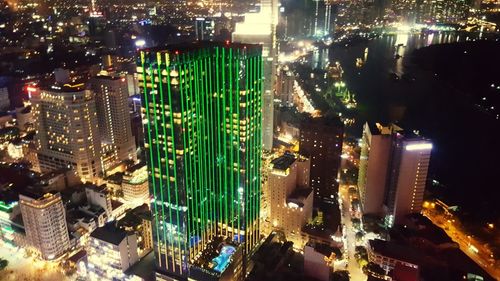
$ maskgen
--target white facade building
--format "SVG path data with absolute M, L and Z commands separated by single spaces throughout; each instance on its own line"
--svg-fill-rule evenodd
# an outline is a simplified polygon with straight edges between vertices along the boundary
M 101 173 L 102 169 L 100 154 L 101 148 L 94 97 L 93 93 L 85 89 L 83 84 L 65 84 L 63 85 L 54 85 L 46 89 L 41 89 L 31 93 L 32 111 L 36 133 L 35 139 L 40 169 L 43 172 L 70 167 L 76 171 L 83 181 L 90 182 L 95 182 Z
M 66 253 L 70 246 L 68 230 L 66 220 L 65 211 L 60 194 L 52 194 L 48 193 L 42 196 L 29 195 L 20 195 L 19 203 L 26 232 L 27 241 L 34 250 L 39 253 L 42 258 L 48 260 L 52 260 L 57 258 Z

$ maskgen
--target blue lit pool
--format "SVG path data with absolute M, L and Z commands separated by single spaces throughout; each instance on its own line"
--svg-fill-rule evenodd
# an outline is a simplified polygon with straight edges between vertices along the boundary
M 212 259 L 212 263 L 214 264 L 213 270 L 217 271 L 217 272 L 221 273 L 226 269 L 229 264 L 231 256 L 235 253 L 236 249 L 232 246 L 226 245 L 222 247 L 220 254 L 216 258 Z

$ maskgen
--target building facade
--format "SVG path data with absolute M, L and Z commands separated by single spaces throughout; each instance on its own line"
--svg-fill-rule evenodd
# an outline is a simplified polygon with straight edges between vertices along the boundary
M 101 147 L 94 96 L 92 92 L 85 89 L 83 84 L 66 84 L 62 85 L 54 85 L 48 88 L 34 91 L 31 98 L 34 122 L 36 133 L 35 139 L 40 170 L 44 172 L 70 167 L 76 171 L 83 181 L 92 182 L 96 181 L 102 170 L 100 154 Z
M 278 0 L 261 0 L 261 6 L 259 13 L 246 13 L 244 21 L 236 24 L 235 29 L 232 35 L 232 41 L 237 42 L 253 44 L 254 43 L 262 45 L 263 69 L 264 73 L 263 92 L 263 148 L 268 151 L 272 150 L 274 131 L 273 123 L 274 119 L 274 92 L 276 81 L 276 71 L 278 56 L 276 38 L 276 26 L 278 22 Z
M 269 217 L 272 223 L 274 229 L 283 230 L 287 240 L 294 242 L 294 247 L 301 250 L 306 241 L 303 241 L 301 234 L 302 227 L 312 219 L 313 201 L 313 193 L 309 186 L 310 182 L 309 176 L 310 170 L 310 159 L 299 157 L 289 153 L 285 154 L 273 160 L 271 163 L 272 168 L 269 174 L 267 186 L 269 197 L 270 212 Z
M 99 123 L 99 129 L 101 140 L 105 143 L 112 145 L 113 149 L 116 153 L 116 162 L 127 160 L 137 161 L 135 140 L 132 134 L 131 119 L 129 111 L 128 98 L 129 98 L 127 81 L 125 76 L 107 74 L 109 73 L 104 71 L 91 79 L 91 87 L 95 95 L 97 115 Z
M 364 127 L 358 182 L 362 209 L 364 214 L 373 214 L 384 215 L 389 226 L 403 221 L 406 215 L 413 213 L 417 213 L 421 211 L 432 147 L 432 143 L 424 138 L 405 131 L 401 128 L 393 124 L 386 126 L 377 123 L 373 125 L 365 124 Z
M 148 49 L 140 51 L 137 68 L 143 89 L 143 121 L 146 138 L 145 142 L 152 202 L 154 246 L 158 272 L 162 275 L 186 280 L 190 274 L 189 269 L 209 242 L 218 237 L 225 237 L 243 249 L 243 256 L 247 257 L 253 252 L 259 241 L 260 176 L 262 147 L 262 51 L 260 46 L 229 43 L 198 42 L 193 44 L 175 45 L 168 48 Z M 222 265 L 210 270 L 224 270 Z
M 33 195 L 19 195 L 19 204 L 25 228 L 28 243 L 43 259 L 50 260 L 56 259 L 62 256 L 70 248 L 70 244 L 65 212 L 62 200 L 60 194 L 53 194 L 47 193 L 43 196 Z
M 322 203 L 333 204 L 336 200 L 336 195 L 338 191 L 338 185 L 337 178 L 340 165 L 340 157 L 342 153 L 343 133 L 343 124 L 337 118 L 323 117 L 318 118 L 310 118 L 305 120 L 301 123 L 299 153 L 311 159 L 310 185 L 314 192 L 314 204 L 317 205 Z
M 124 272 L 138 261 L 137 244 L 137 238 L 135 233 L 130 234 L 125 231 L 118 228 L 112 224 L 108 224 L 98 228 L 91 233 L 88 244 L 88 254 L 87 277 L 91 280 L 104 280 L 108 281 L 121 280 L 141 280 L 137 277 L 132 275 L 126 275 Z

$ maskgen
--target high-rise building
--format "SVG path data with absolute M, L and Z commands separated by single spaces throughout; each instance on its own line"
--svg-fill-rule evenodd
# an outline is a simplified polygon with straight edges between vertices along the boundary
M 56 259 L 63 255 L 70 248 L 70 244 L 65 212 L 62 200 L 60 194 L 53 194 L 47 193 L 43 195 L 27 194 L 21 194 L 19 197 L 19 203 L 26 233 L 26 237 L 29 244 L 43 259 L 50 260 Z
M 238 22 L 232 35 L 233 42 L 250 43 L 262 44 L 262 53 L 264 65 L 263 106 L 263 145 L 264 149 L 269 151 L 272 149 L 274 129 L 273 125 L 274 101 L 274 91 L 276 80 L 277 54 L 276 33 L 276 26 L 278 22 L 278 0 L 262 0 L 259 13 L 247 13 L 243 22 Z
M 94 95 L 91 91 L 84 88 L 84 84 L 73 84 L 67 83 L 63 85 L 57 84 L 47 88 L 38 89 L 31 93 L 32 111 L 36 133 L 35 139 L 40 170 L 45 172 L 62 168 L 72 167 L 83 180 L 89 182 L 95 182 L 101 173 L 101 160 L 100 156 L 101 146 Z
M 109 144 L 116 153 L 116 159 L 118 163 L 125 160 L 137 161 L 135 140 L 132 134 L 131 119 L 129 111 L 128 98 L 128 87 L 125 76 L 116 75 L 112 75 L 105 71 L 103 71 L 91 79 L 91 87 L 95 95 L 97 114 L 99 125 L 99 130 L 103 143 Z
M 259 243 L 259 215 L 261 188 L 262 126 L 262 88 L 263 82 L 262 63 L 262 50 L 260 46 L 234 43 L 199 42 L 190 44 L 173 45 L 168 47 L 141 50 L 137 68 L 143 89 L 142 104 L 145 144 L 152 201 L 154 245 L 158 276 L 185 280 L 194 272 L 220 276 L 241 251 L 245 262 Z M 238 264 L 235 272 L 241 272 L 245 264 Z
M 213 39 L 215 35 L 215 22 L 213 19 L 207 18 L 199 17 L 195 19 L 195 36 L 196 40 L 204 41 L 208 41 Z
M 402 222 L 407 214 L 420 212 L 422 207 L 424 191 L 426 186 L 429 163 L 431 154 L 432 144 L 429 140 L 409 132 L 405 132 L 399 127 L 393 124 L 386 126 L 377 123 L 374 127 L 366 123 L 364 129 L 358 182 L 363 212 L 384 215 L 388 226 Z
M 310 160 L 303 157 L 297 157 L 289 152 L 271 161 L 272 168 L 269 174 L 267 186 L 269 196 L 270 212 L 270 219 L 274 228 L 283 231 L 286 237 L 287 241 L 292 241 L 297 249 L 301 249 L 307 241 L 303 241 L 301 234 L 302 227 L 305 226 L 308 221 L 312 219 L 313 203 L 313 196 L 312 189 L 309 187 L 310 183 L 309 175 L 310 169 Z
M 314 204 L 317 206 L 322 203 L 333 204 L 336 200 L 336 195 L 338 191 L 338 183 L 337 178 L 340 165 L 340 157 L 342 153 L 343 134 L 344 126 L 338 118 L 334 117 L 321 117 L 319 118 L 309 118 L 301 122 L 299 153 L 311 159 L 311 168 L 310 175 L 311 187 L 314 191 Z

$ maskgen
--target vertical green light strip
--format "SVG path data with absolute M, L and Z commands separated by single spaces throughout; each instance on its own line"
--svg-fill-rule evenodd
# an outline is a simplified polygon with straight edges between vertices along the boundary
M 166 181 L 162 178 L 160 180 L 166 183 L 167 196 L 169 220 L 173 219 L 172 218 L 172 209 L 171 207 L 172 203 L 170 191 L 171 187 L 170 182 L 169 162 L 168 147 L 168 136 L 166 131 L 165 108 L 165 101 L 163 87 L 164 87 L 163 83 L 162 70 L 161 68 L 162 64 L 161 53 L 157 53 L 157 65 L 159 80 L 158 78 L 159 84 L 160 93 L 162 118 L 163 140 L 164 141 L 163 150 L 165 154 L 165 167 Z M 175 247 L 173 239 L 167 239 L 167 236 L 165 235 L 165 239 L 169 240 L 170 244 L 169 251 L 172 251 L 172 256 L 175 257 L 174 250 Z M 165 191 L 165 187 L 162 191 L 162 210 L 164 207 L 164 202 L 163 195 Z M 172 108 L 169 104 L 170 116 L 172 116 Z M 167 70 L 167 80 L 169 79 Z M 164 225 L 164 233 L 166 228 Z M 169 243 L 165 240 L 165 244 Z M 168 265 L 168 262 L 165 263 Z M 172 160 L 175 161 L 175 159 Z
M 142 73 L 143 81 L 143 86 L 144 90 L 143 95 L 146 114 L 147 122 L 147 131 L 148 141 L 149 147 L 148 147 L 150 162 L 149 160 L 150 168 L 151 173 L 150 178 L 153 184 L 153 192 L 154 202 L 155 216 L 154 214 L 155 221 L 155 225 L 156 237 L 159 238 L 158 222 L 158 218 L 157 216 L 158 212 L 157 207 L 157 203 L 156 186 L 154 178 L 154 164 L 152 161 L 153 157 L 152 152 L 152 147 L 150 122 L 151 122 L 149 114 L 149 107 L 147 82 L 147 78 L 145 69 L 145 54 L 142 50 L 140 54 L 141 58 Z M 158 241 L 157 244 L 158 252 L 161 253 L 160 244 Z M 161 258 L 159 258 L 158 263 L 161 267 Z
M 151 89 L 150 93 L 151 95 L 151 99 L 153 102 L 154 112 L 153 116 L 155 121 L 154 127 L 155 131 L 155 139 L 156 141 L 155 146 L 156 150 L 157 162 L 159 174 L 159 178 L 158 182 L 160 189 L 159 191 L 162 204 L 161 210 L 163 221 L 165 220 L 164 203 L 163 191 L 164 187 L 162 183 L 162 167 L 161 160 L 160 145 L 158 129 L 158 121 L 157 110 L 158 112 L 157 103 L 157 90 L 155 93 L 155 76 L 152 65 L 150 62 L 149 67 L 151 82 Z M 165 226 L 163 226 L 163 236 L 165 240 L 166 234 Z M 164 241 L 165 252 L 167 252 L 167 245 L 166 241 Z M 154 181 L 156 181 L 156 172 L 154 169 Z M 152 160 L 153 165 L 154 164 L 155 160 Z M 156 170 L 156 164 L 155 167 Z
M 178 65 L 179 79 L 179 92 L 181 104 L 181 123 L 180 125 L 181 137 L 183 145 L 183 151 L 182 158 L 184 165 L 183 173 L 184 171 L 183 180 L 184 184 L 183 186 L 186 192 L 187 214 L 188 224 L 187 222 L 188 229 L 187 233 L 188 243 L 188 247 L 191 247 L 189 238 L 192 236 L 192 232 L 195 232 L 194 220 L 190 218 L 192 218 L 191 200 L 190 197 L 192 197 L 192 190 L 190 190 L 190 185 L 189 180 L 190 174 L 186 151 L 187 150 L 185 132 L 185 110 L 184 99 L 185 95 L 183 86 L 185 77 L 184 76 L 184 60 L 183 55 L 177 57 L 180 61 Z M 190 258 L 192 258 L 192 253 L 190 250 Z

